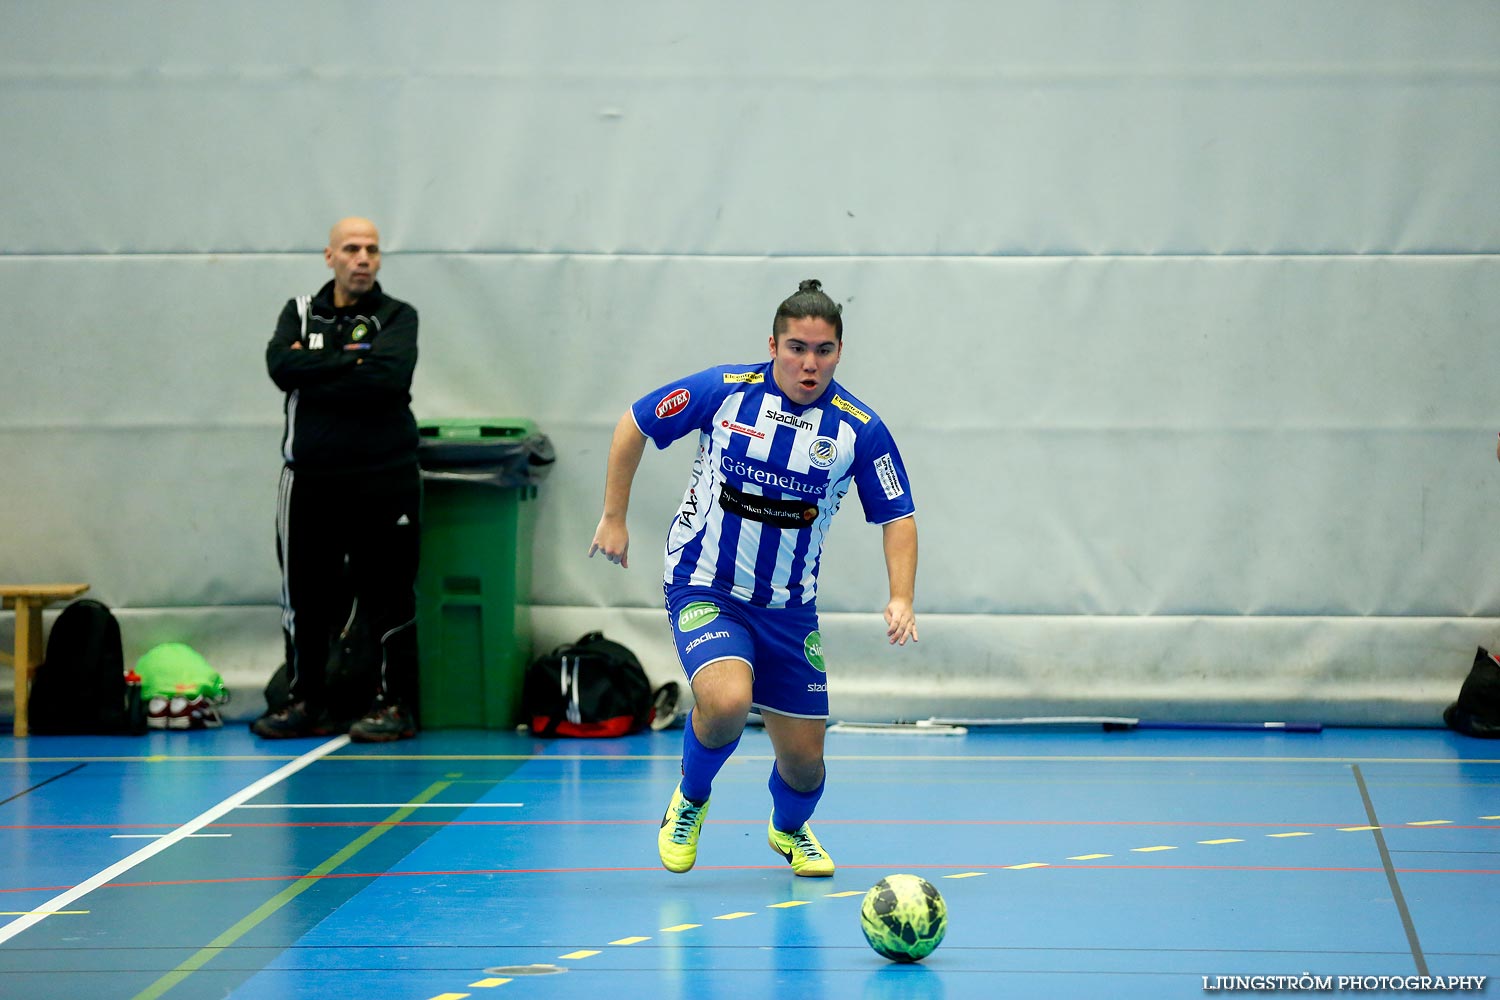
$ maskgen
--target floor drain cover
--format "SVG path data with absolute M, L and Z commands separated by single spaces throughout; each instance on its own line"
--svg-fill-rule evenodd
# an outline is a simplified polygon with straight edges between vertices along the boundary
M 533 964 L 533 965 L 498 967 L 484 969 L 485 974 L 495 976 L 515 976 L 546 975 L 565 972 L 566 968 L 548 964 Z

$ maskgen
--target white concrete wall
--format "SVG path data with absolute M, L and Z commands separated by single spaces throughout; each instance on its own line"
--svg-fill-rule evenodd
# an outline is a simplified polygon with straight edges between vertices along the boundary
M 811 275 L 847 304 L 843 379 L 892 424 L 912 472 L 922 541 L 917 648 L 884 648 L 879 534 L 846 512 L 829 545 L 822 599 L 835 715 L 865 718 L 1066 712 L 1435 724 L 1479 644 L 1500 643 L 1493 332 L 1500 308 L 1500 5 L 1472 2 L 1012 2 L 711 4 L 566 2 L 139 4 L 0 4 L 0 200 L 0 579 L 86 581 L 123 616 L 128 656 L 169 638 L 192 642 L 222 669 L 247 713 L 280 657 L 272 522 L 281 400 L 263 371 L 262 349 L 284 299 L 325 280 L 319 253 L 331 220 L 355 212 L 382 223 L 387 290 L 418 305 L 423 321 L 414 407 L 419 417 L 529 415 L 552 437 L 560 458 L 540 502 L 533 600 L 539 646 L 600 626 L 635 646 L 659 681 L 677 674 L 660 620 L 656 549 L 688 468 L 687 446 L 646 458 L 632 511 L 634 569 L 582 559 L 596 520 L 609 429 L 632 398 L 680 372 L 762 356 L 774 304 Z

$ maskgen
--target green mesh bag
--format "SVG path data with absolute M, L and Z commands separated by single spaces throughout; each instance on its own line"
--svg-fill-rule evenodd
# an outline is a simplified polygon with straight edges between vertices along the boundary
M 142 698 L 183 696 L 189 699 L 200 696 L 215 705 L 228 701 L 229 696 L 221 676 L 196 650 L 186 644 L 173 642 L 157 645 L 141 656 L 135 668 L 142 680 Z

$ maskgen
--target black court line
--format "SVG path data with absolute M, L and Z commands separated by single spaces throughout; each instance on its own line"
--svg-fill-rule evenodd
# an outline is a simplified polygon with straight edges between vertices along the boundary
M 52 782 L 70 775 L 86 766 L 88 763 L 80 763 L 71 768 L 12 795 L 0 801 L 0 807 L 39 789 Z
M 1361 796 L 1369 825 L 1375 827 L 1372 831 L 1393 898 L 1396 904 L 1418 973 L 1422 976 L 1428 976 L 1429 972 L 1414 925 L 1401 889 L 1394 865 L 1362 773 L 1358 764 L 1352 764 L 1351 768 Z

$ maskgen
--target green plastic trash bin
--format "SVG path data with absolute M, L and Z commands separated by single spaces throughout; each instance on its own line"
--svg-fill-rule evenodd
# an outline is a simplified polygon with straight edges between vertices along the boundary
M 417 582 L 417 617 L 420 671 L 420 718 L 423 728 L 512 728 L 519 722 L 524 671 L 531 658 L 529 598 L 537 485 L 553 459 L 550 444 L 530 420 L 518 419 L 424 421 L 419 426 L 419 458 L 424 486 L 421 553 Z

